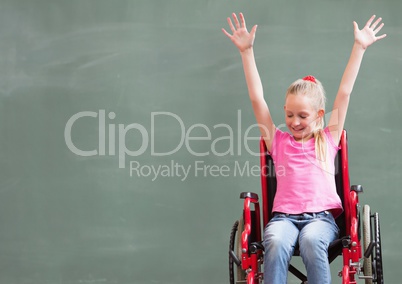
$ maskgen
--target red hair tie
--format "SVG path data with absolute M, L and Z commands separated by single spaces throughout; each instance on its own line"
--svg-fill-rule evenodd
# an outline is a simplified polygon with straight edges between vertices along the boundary
M 314 83 L 318 83 L 316 82 L 316 78 L 314 76 L 310 75 L 307 76 L 302 79 L 305 81 L 310 81 Z

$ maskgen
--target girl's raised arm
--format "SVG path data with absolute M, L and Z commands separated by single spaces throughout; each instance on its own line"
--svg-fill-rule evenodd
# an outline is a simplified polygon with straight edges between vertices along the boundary
M 381 30 L 385 23 L 380 23 L 383 18 L 379 18 L 373 23 L 376 16 L 374 14 L 367 22 L 363 29 L 359 30 L 358 24 L 353 21 L 354 29 L 354 43 L 351 54 L 343 75 L 334 104 L 332 113 L 328 124 L 335 143 L 339 142 L 340 137 L 342 130 L 343 130 L 351 93 L 358 74 L 363 57 L 366 50 L 370 45 L 379 40 L 384 38 L 386 34 L 379 36 L 375 35 Z
M 240 23 L 235 13 L 232 14 L 234 26 L 230 18 L 227 18 L 228 24 L 233 34 L 228 33 L 225 29 L 221 29 L 225 35 L 231 39 L 231 40 L 239 50 L 242 60 L 249 95 L 257 122 L 268 149 L 270 151 L 275 130 L 275 126 L 273 123 L 267 103 L 264 99 L 263 88 L 256 64 L 254 54 L 253 47 L 257 26 L 258 25 L 253 26 L 250 32 L 248 32 L 243 14 L 239 13 Z

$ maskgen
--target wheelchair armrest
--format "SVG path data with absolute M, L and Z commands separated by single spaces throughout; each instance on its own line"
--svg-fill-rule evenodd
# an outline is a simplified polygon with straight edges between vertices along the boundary
M 249 257 L 250 252 L 249 248 L 253 242 L 261 242 L 260 213 L 260 209 L 259 205 L 258 196 L 256 193 L 248 192 L 242 192 L 239 197 L 244 200 L 243 208 L 244 228 L 242 234 L 241 240 L 242 254 L 242 263 L 243 269 L 247 269 L 251 264 Z
M 251 192 L 242 192 L 240 195 L 240 199 L 243 199 L 250 198 L 254 199 L 258 201 L 258 194 Z
M 362 185 L 352 185 L 351 187 L 351 191 L 355 191 L 357 193 L 361 193 L 363 192 L 363 188 Z

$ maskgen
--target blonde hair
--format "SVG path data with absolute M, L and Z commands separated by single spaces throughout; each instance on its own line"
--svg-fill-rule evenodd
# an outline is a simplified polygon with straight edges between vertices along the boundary
M 295 95 L 303 95 L 309 98 L 312 104 L 313 109 L 317 111 L 321 109 L 325 111 L 325 106 L 326 100 L 325 91 L 320 81 L 315 78 L 311 76 L 308 76 L 303 79 L 299 79 L 292 83 L 287 90 L 286 99 L 290 94 Z M 325 165 L 326 157 L 326 151 L 327 143 L 325 138 L 324 129 L 325 124 L 324 121 L 324 115 L 316 120 L 316 126 L 313 131 L 313 135 L 315 139 L 315 146 L 316 158 Z

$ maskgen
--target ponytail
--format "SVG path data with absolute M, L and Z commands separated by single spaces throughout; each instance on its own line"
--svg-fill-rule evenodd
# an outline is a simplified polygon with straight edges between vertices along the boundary
M 317 122 L 317 127 L 315 131 L 313 132 L 315 140 L 315 150 L 316 158 L 321 165 L 322 169 L 326 170 L 327 168 L 326 158 L 327 148 L 327 142 L 323 128 L 324 126 L 324 119 L 322 118 L 321 117 L 319 122 Z

